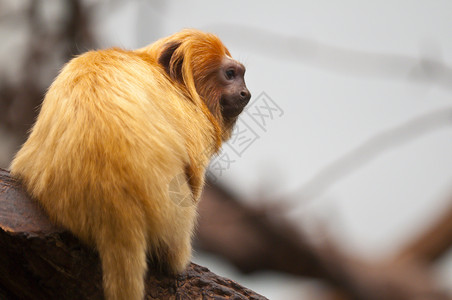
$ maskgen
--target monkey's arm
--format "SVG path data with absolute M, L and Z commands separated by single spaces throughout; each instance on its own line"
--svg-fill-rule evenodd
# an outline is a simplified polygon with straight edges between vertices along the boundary
M 202 189 L 204 182 L 204 173 L 205 173 L 204 169 L 197 168 L 194 164 L 187 164 L 185 168 L 185 177 L 193 195 L 193 200 L 198 203 L 202 190 Z

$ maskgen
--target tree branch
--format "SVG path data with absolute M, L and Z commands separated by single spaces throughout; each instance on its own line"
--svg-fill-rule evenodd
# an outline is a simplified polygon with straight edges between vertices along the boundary
M 313 243 L 311 239 L 289 223 L 279 219 L 275 220 L 275 215 L 280 216 L 273 208 L 270 212 L 263 209 L 259 210 L 245 205 L 230 193 L 219 186 L 209 182 L 205 188 L 202 201 L 200 203 L 200 218 L 197 244 L 201 249 L 218 254 L 227 259 L 244 272 L 249 272 L 265 270 L 274 270 L 305 277 L 306 276 L 320 279 L 341 291 L 342 299 L 367 300 L 410 300 L 414 299 L 451 300 L 450 296 L 439 288 L 429 266 L 417 260 L 397 263 L 392 261 L 384 262 L 369 262 L 346 254 L 326 236 L 323 243 Z
M 0 298 L 5 300 L 20 299 L 29 300 L 54 299 L 102 299 L 101 268 L 97 252 L 83 245 L 70 233 L 49 223 L 47 217 L 34 201 L 30 199 L 21 187 L 19 183 L 9 176 L 9 172 L 0 169 Z M 206 268 L 192 263 L 185 272 L 175 277 L 168 276 L 158 272 L 155 266 L 150 265 L 146 281 L 146 299 L 267 299 L 231 280 L 215 275 Z

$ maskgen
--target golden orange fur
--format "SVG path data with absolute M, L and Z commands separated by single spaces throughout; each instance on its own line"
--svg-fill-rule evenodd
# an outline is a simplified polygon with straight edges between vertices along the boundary
M 40 113 L 28 139 L 16 156 L 11 166 L 11 173 L 21 180 L 28 191 L 42 206 L 54 222 L 67 228 L 82 240 L 98 249 L 102 263 L 105 299 L 138 300 L 143 298 L 147 253 L 166 264 L 174 274 L 183 271 L 191 258 L 191 239 L 196 217 L 196 205 L 203 187 L 205 170 L 210 158 L 230 135 L 231 128 L 226 125 L 219 103 L 222 91 L 214 74 L 220 67 L 225 56 L 231 55 L 216 36 L 195 30 L 184 30 L 136 51 L 113 49 L 88 52 L 70 61 L 62 70 L 51 86 L 43 102 Z M 172 199 L 169 192 L 172 181 L 180 175 L 185 179 L 179 187 L 181 198 L 191 199 L 189 205 L 181 205 Z

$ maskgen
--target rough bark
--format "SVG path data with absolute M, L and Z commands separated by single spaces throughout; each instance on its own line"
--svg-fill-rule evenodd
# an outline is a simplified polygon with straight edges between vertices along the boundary
M 0 299 L 8 300 L 17 299 L 32 300 L 49 299 L 103 299 L 100 262 L 96 251 L 83 245 L 72 235 L 68 232 L 51 224 L 36 202 L 29 198 L 18 182 L 9 176 L 9 172 L 0 169 Z M 215 275 L 206 268 L 192 263 L 185 272 L 174 278 L 160 273 L 151 265 L 146 280 L 146 299 L 267 299 L 229 279 Z

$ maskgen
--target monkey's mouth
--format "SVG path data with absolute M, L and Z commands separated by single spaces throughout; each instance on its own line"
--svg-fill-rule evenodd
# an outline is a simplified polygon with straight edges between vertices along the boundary
M 230 108 L 223 108 L 223 112 L 226 116 L 231 118 L 233 117 L 237 117 L 243 111 L 244 107 L 238 107 L 232 108 L 228 107 Z
M 227 118 L 232 118 L 236 117 L 242 112 L 249 101 L 249 98 L 245 99 L 235 99 L 237 98 L 232 99 L 227 97 L 223 97 L 220 102 L 223 116 Z

